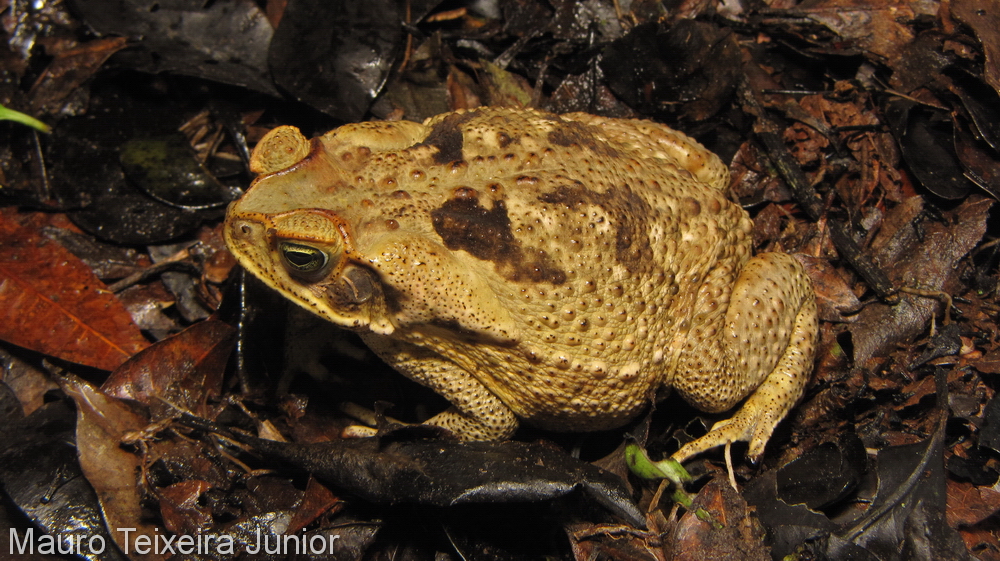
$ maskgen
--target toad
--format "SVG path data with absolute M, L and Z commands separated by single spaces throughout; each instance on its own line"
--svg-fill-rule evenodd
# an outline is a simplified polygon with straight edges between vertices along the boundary
M 719 158 L 689 137 L 654 122 L 605 118 L 579 113 L 558 115 L 527 109 L 485 108 L 441 114 L 422 123 L 404 121 L 349 124 L 309 141 L 294 127 L 282 126 L 265 135 L 254 151 L 250 169 L 259 175 L 244 196 L 228 208 L 224 237 L 241 265 L 294 302 L 340 326 L 358 332 L 370 349 L 401 373 L 447 397 L 452 406 L 426 421 L 468 440 L 508 439 L 521 422 L 557 431 L 592 431 L 623 426 L 669 388 L 702 411 L 738 410 L 674 454 L 678 461 L 731 441 L 749 441 L 749 456 L 758 459 L 774 429 L 798 400 L 811 373 L 818 330 L 814 291 L 800 263 L 783 252 L 751 255 L 751 221 L 746 212 L 727 198 L 729 172 Z

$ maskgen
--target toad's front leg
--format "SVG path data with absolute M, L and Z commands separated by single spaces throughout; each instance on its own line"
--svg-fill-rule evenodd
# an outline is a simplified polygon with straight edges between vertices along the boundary
M 800 398 L 811 375 L 818 332 L 817 310 L 812 286 L 801 265 L 790 255 L 779 253 L 766 253 L 753 258 L 743 268 L 733 288 L 723 324 L 702 327 L 702 331 L 714 329 L 718 335 L 702 346 L 690 345 L 683 354 L 674 385 L 685 399 L 700 409 L 713 412 L 728 410 L 744 397 L 749 396 L 733 417 L 716 423 L 707 434 L 683 446 L 672 458 L 682 461 L 711 448 L 737 441 L 749 441 L 749 457 L 755 461 L 759 459 L 774 429 Z
M 518 427 L 518 421 L 511 409 L 474 376 L 454 363 L 425 348 L 375 335 L 361 335 L 367 346 L 395 369 L 417 382 L 428 387 L 449 400 L 453 406 L 422 423 L 447 429 L 462 440 L 501 440 L 511 437 Z

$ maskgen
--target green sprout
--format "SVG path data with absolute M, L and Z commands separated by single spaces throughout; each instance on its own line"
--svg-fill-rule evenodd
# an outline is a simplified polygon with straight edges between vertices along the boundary
M 8 120 L 20 123 L 33 128 L 44 133 L 50 133 L 52 128 L 48 125 L 30 116 L 15 110 L 10 109 L 0 104 L 0 120 Z
M 630 443 L 626 446 L 625 455 L 626 463 L 632 473 L 641 478 L 653 480 L 658 479 L 667 479 L 675 486 L 671 498 L 677 503 L 690 510 L 693 502 L 693 496 L 683 490 L 683 484 L 691 481 L 692 477 L 680 463 L 671 458 L 655 462 L 651 460 L 643 448 L 634 443 Z M 721 524 L 714 522 L 710 513 L 703 508 L 694 509 L 695 515 L 701 520 L 712 524 L 721 529 Z

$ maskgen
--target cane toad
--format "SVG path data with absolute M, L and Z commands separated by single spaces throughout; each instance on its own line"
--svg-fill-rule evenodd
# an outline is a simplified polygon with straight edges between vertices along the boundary
M 800 397 L 811 372 L 817 333 L 816 305 L 810 281 L 795 258 L 777 252 L 751 256 L 751 219 L 727 197 L 728 171 L 719 158 L 683 134 L 649 121 L 608 119 L 579 113 L 559 115 L 524 109 L 486 108 L 442 114 L 423 122 L 369 122 L 347 125 L 309 141 L 294 127 L 275 128 L 256 146 L 250 168 L 259 175 L 245 195 L 229 207 L 225 228 L 227 244 L 246 269 L 301 306 L 360 335 L 368 346 L 398 371 L 446 396 L 452 407 L 426 421 L 472 441 L 509 438 L 521 420 L 546 429 L 580 431 L 615 428 L 635 417 L 663 389 L 672 388 L 700 410 L 720 413 L 745 400 L 735 415 L 674 454 L 679 460 L 731 441 L 750 441 L 750 457 L 759 457 L 773 430 Z

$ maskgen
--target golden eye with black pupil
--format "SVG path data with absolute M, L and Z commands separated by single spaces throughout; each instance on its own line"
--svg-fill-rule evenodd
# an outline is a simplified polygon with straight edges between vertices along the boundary
M 328 255 L 324 252 L 316 248 L 304 245 L 287 242 L 281 242 L 279 247 L 284 263 L 288 267 L 290 272 L 305 274 L 314 273 L 323 269 L 328 261 Z

